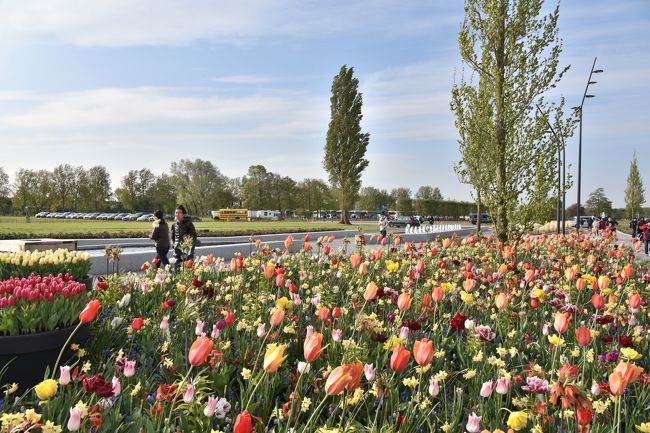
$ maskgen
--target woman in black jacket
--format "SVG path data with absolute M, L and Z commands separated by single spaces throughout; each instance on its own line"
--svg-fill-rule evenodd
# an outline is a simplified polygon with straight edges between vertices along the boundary
M 174 249 L 174 255 L 176 259 L 175 268 L 177 270 L 179 269 L 182 262 L 194 259 L 194 250 L 197 243 L 197 235 L 196 230 L 190 218 L 186 215 L 187 213 L 183 205 L 179 205 L 175 210 L 175 222 L 172 228 L 171 235 L 171 239 Z M 190 236 L 192 240 L 191 245 L 186 251 L 181 246 L 187 236 Z
M 167 256 L 170 248 L 170 244 L 169 227 L 164 218 L 163 212 L 160 210 L 156 210 L 153 215 L 154 215 L 153 230 L 149 238 L 156 242 L 156 252 L 157 254 L 154 263 L 157 269 L 161 265 L 164 267 L 170 264 L 169 260 Z

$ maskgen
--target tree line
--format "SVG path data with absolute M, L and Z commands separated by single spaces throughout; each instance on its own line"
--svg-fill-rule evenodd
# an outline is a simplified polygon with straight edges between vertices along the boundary
M 252 165 L 242 177 L 228 178 L 212 162 L 200 159 L 172 162 L 168 171 L 156 174 L 147 168 L 131 170 L 120 179 L 118 188 L 113 189 L 112 179 L 106 167 L 99 165 L 88 168 L 61 163 L 52 170 L 17 169 L 12 183 L 4 169 L 0 166 L 0 213 L 22 213 L 27 207 L 31 214 L 42 211 L 105 212 L 115 211 L 150 212 L 154 209 L 162 209 L 169 212 L 179 203 L 185 204 L 191 214 L 208 215 L 211 210 L 236 207 L 285 211 L 289 210 L 300 216 L 310 216 L 313 211 L 340 209 L 340 192 L 322 179 L 307 178 L 299 181 L 268 170 L 262 165 Z M 470 203 L 443 199 L 440 188 L 424 184 L 414 192 L 410 188 L 400 187 L 389 190 L 368 186 L 361 188 L 350 209 L 367 210 L 395 210 L 405 215 L 417 214 L 422 215 L 459 216 L 468 214 L 474 205 Z

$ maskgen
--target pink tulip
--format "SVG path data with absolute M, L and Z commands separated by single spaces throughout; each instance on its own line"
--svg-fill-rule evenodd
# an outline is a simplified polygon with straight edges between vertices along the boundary
M 114 396 L 118 396 L 121 392 L 121 384 L 118 377 L 114 376 L 112 379 L 112 388 L 113 394 Z
M 340 329 L 336 329 L 332 331 L 332 337 L 333 341 L 337 342 L 340 341 L 343 335 L 343 331 Z
M 196 323 L 195 332 L 196 335 L 199 336 L 203 333 L 204 323 L 203 321 L 197 319 Z
M 76 431 L 80 429 L 81 423 L 81 417 L 83 413 L 83 408 L 79 407 L 70 409 L 70 417 L 68 421 L 67 426 L 68 430 L 72 431 Z
M 494 388 L 494 382 L 492 381 L 488 381 L 483 383 L 480 392 L 480 396 L 484 398 L 486 398 L 490 396 Z
M 471 415 L 469 415 L 466 427 L 467 432 L 472 433 L 478 433 L 480 430 L 480 425 L 481 417 L 476 415 L 473 411 Z
M 509 387 L 510 383 L 508 379 L 504 377 L 502 377 L 497 380 L 497 383 L 495 391 L 499 394 L 506 395 L 509 391 Z
M 164 316 L 161 321 L 159 326 L 161 330 L 165 330 L 169 328 L 169 320 L 170 316 L 166 315 L 168 316 Z
M 434 378 L 431 378 L 429 382 L 429 386 L 428 391 L 431 396 L 434 397 L 438 395 L 440 390 L 438 381 Z
M 257 336 L 260 338 L 264 337 L 266 335 L 265 324 L 266 323 L 260 323 L 257 328 Z
M 365 364 L 364 367 L 364 373 L 366 380 L 370 381 L 374 381 L 376 373 L 376 368 L 372 365 L 374 364 Z
M 211 338 L 216 339 L 220 336 L 220 332 L 217 326 L 217 324 L 214 324 L 211 333 Z
M 204 409 L 204 415 L 208 417 L 212 417 L 214 415 L 218 401 L 218 399 L 212 396 L 209 396 L 207 405 Z
M 194 399 L 194 393 L 195 389 L 193 385 L 192 384 L 188 384 L 184 393 L 183 394 L 183 401 L 186 403 L 191 403 Z
M 64 386 L 69 384 L 71 380 L 70 371 L 70 367 L 68 366 L 64 366 L 60 367 L 60 373 L 59 384 Z
M 125 362 L 124 371 L 124 376 L 127 377 L 132 377 L 135 373 L 135 371 L 136 361 L 127 361 Z

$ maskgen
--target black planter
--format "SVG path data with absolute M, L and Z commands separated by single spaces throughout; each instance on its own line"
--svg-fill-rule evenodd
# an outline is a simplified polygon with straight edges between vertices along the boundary
M 34 386 L 44 379 L 45 370 L 48 366 L 52 370 L 61 349 L 74 329 L 75 326 L 49 332 L 12 336 L 0 336 L 0 371 L 7 365 L 7 369 L 0 379 L 0 387 L 6 384 L 17 383 L 21 392 L 25 391 Z M 86 322 L 77 331 L 69 344 L 75 343 L 82 344 L 90 337 L 90 327 Z M 64 365 L 75 355 L 68 346 L 61 357 L 60 366 Z M 58 379 L 58 371 L 54 377 Z
M 85 284 L 87 291 L 92 291 L 93 289 L 93 282 L 94 278 L 92 276 L 88 275 L 87 274 L 84 278 L 79 281 L 80 282 L 84 284 Z

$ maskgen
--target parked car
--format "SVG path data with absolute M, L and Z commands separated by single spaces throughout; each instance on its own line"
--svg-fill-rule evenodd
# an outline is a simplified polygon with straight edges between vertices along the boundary
M 83 216 L 85 217 L 82 218 L 87 219 L 97 219 L 100 214 L 101 213 L 96 212 L 94 213 L 89 213 Z
M 399 216 L 394 219 L 388 222 L 389 227 L 405 227 L 409 225 L 413 227 L 416 227 L 420 225 L 420 221 L 414 217 L 408 216 Z
M 481 212 L 480 221 L 482 223 L 491 223 L 493 222 L 493 218 L 486 212 Z M 477 224 L 477 214 L 475 213 L 470 213 L 469 218 L 471 224 Z
M 42 212 L 38 212 L 35 216 L 37 218 L 44 218 L 50 213 L 46 211 L 40 211 Z
M 154 219 L 154 218 L 153 214 L 143 214 L 136 219 L 136 221 L 153 221 Z

